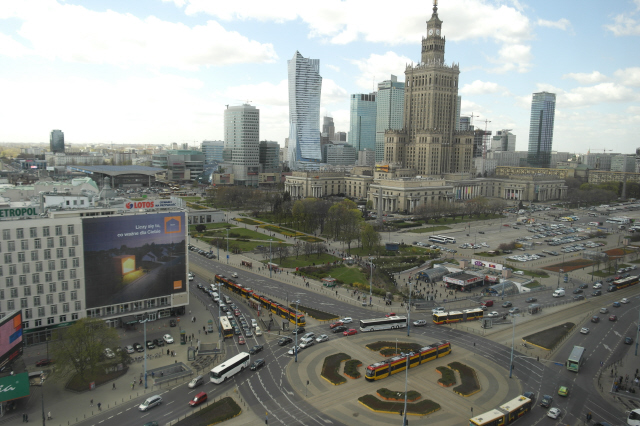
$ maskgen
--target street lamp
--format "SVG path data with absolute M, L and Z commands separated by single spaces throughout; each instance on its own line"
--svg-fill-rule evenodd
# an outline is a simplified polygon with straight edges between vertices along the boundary
M 561 274 L 565 271 L 563 269 L 559 269 L 559 273 L 558 278 L 557 288 L 559 288 L 559 283 Z
M 407 318 L 407 336 L 410 336 L 410 326 L 411 322 L 410 321 L 411 303 L 412 287 L 412 283 L 410 280 L 409 285 L 409 302 L 407 306 L 407 313 L 408 311 Z
M 373 259 L 370 255 L 370 296 L 369 305 L 371 305 L 372 297 L 372 282 L 373 266 L 372 261 Z
M 222 330 L 222 326 L 220 322 L 221 314 L 220 303 L 221 305 L 220 300 L 222 297 L 220 286 L 221 282 L 218 282 L 218 295 L 219 301 L 218 306 L 218 310 L 219 336 L 219 341 L 222 341 L 222 336 L 221 332 Z
M 294 348 L 295 356 L 295 361 L 297 364 L 298 346 L 298 342 L 297 344 L 298 338 L 298 316 L 297 316 L 299 300 L 296 300 L 295 303 L 296 303 L 295 318 L 295 344 Z
M 405 396 L 404 409 L 403 426 L 407 426 L 407 395 L 408 381 L 408 377 L 409 363 L 410 353 L 409 353 L 407 355 L 406 353 L 406 358 L 405 379 Z
M 147 342 L 146 335 L 146 324 L 148 320 L 149 319 L 145 319 L 145 320 L 138 321 L 144 325 L 144 355 L 144 379 L 145 381 L 144 386 L 146 390 L 147 388 L 147 347 L 146 340 Z
M 269 264 L 268 266 L 270 274 L 270 279 L 272 276 L 272 264 L 271 266 L 272 260 L 272 239 L 269 240 L 270 245 L 270 249 Z

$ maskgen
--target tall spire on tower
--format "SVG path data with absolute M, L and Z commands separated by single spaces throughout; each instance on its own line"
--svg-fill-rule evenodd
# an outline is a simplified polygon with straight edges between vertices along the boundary
M 434 2 L 433 13 L 437 15 L 437 6 L 438 0 L 434 0 Z

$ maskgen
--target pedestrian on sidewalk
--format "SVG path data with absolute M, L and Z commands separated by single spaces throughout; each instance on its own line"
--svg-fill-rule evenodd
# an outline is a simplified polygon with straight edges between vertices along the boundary
M 47 420 L 51 420 L 52 418 L 50 410 L 47 415 Z
M 93 407 L 93 399 L 91 399 L 90 402 L 90 407 Z
M 116 385 L 114 381 L 112 388 L 112 390 L 116 390 Z
M 101 404 L 100 401 L 97 405 L 97 406 L 100 412 L 101 410 Z

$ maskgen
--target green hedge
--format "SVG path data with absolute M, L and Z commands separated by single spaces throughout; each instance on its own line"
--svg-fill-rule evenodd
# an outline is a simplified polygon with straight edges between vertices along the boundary
M 442 376 L 438 381 L 438 383 L 440 383 L 445 386 L 450 386 L 456 383 L 456 380 L 455 375 L 453 370 L 449 368 L 440 366 L 435 368 L 440 372 Z
M 232 220 L 250 225 L 262 225 L 262 222 L 256 221 L 252 219 L 246 218 L 235 218 Z
M 329 356 L 325 358 L 321 372 L 321 376 L 329 380 L 332 384 L 337 385 L 344 383 L 347 381 L 345 377 L 341 376 L 338 372 L 341 362 L 351 359 L 351 357 L 344 353 L 338 353 Z
M 480 390 L 481 388 L 474 369 L 463 364 L 458 362 L 454 362 L 447 365 L 451 368 L 455 370 L 460 374 L 462 384 L 453 388 L 453 391 L 459 394 L 464 396 L 468 396 L 473 394 Z
M 345 362 L 344 370 L 344 374 L 349 376 L 352 378 L 360 378 L 361 376 L 360 372 L 358 370 L 358 366 L 362 365 L 362 362 L 360 360 L 352 359 Z
M 404 402 L 383 401 L 370 394 L 366 394 L 358 399 L 362 404 L 373 410 L 386 412 L 399 413 L 404 410 Z M 440 409 L 440 405 L 433 401 L 429 400 L 422 400 L 414 403 L 407 404 L 407 413 L 423 415 L 432 413 Z
M 405 392 L 392 391 L 386 388 L 382 388 L 377 390 L 378 394 L 383 397 L 388 398 L 405 399 Z M 414 400 L 420 398 L 422 395 L 418 392 L 410 389 L 407 393 L 407 400 Z

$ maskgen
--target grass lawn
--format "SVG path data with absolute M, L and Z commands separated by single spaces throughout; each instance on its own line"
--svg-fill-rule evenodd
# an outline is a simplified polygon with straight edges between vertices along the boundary
M 196 210 L 202 210 L 207 209 L 210 207 L 206 207 L 199 204 L 195 204 L 193 203 L 187 202 L 187 207 Z
M 527 342 L 547 350 L 552 350 L 556 345 L 560 343 L 565 336 L 575 327 L 574 323 L 569 322 L 523 337 L 523 340 Z
M 212 229 L 225 229 L 228 227 L 232 229 L 237 227 L 235 226 L 237 225 L 230 224 L 223 222 L 219 222 L 221 223 L 212 223 L 202 224 L 205 225 L 207 230 Z M 195 232 L 195 227 L 198 225 L 189 225 L 189 231 L 191 232 Z
M 451 227 L 442 225 L 438 226 L 432 226 L 424 228 L 414 229 L 409 230 L 408 232 L 411 233 L 416 233 L 420 234 L 425 233 L 436 232 L 444 230 L 448 230 L 452 228 Z
M 546 266 L 541 269 L 543 269 L 558 273 L 561 268 L 565 272 L 570 272 L 579 269 L 590 267 L 595 263 L 591 260 L 585 259 L 575 259 L 573 260 L 562 263 Z
M 201 201 L 201 197 L 197 196 L 189 196 L 187 197 L 179 197 L 182 199 L 186 201 L 187 202 L 197 202 Z
M 258 245 L 265 246 L 265 243 L 260 241 L 239 241 L 231 239 L 229 241 L 229 248 L 235 247 L 237 246 L 243 252 L 254 251 Z M 198 239 L 208 244 L 211 244 L 211 238 L 203 237 L 198 238 Z M 217 250 L 214 244 L 213 247 L 213 254 L 217 254 Z M 226 242 L 219 247 L 226 250 Z M 289 246 L 292 244 L 284 244 Z
M 281 233 L 281 234 L 293 237 L 302 237 L 306 235 L 297 231 L 281 227 L 274 225 L 263 225 L 265 224 L 259 226 L 272 232 Z
M 324 242 L 324 240 L 323 239 L 312 236 L 299 236 L 297 237 L 300 241 L 301 240 L 312 243 L 320 242 Z
M 357 266 L 349 267 L 345 265 L 339 265 L 326 272 L 321 272 L 315 276 L 319 279 L 327 277 L 331 277 L 344 283 L 355 283 L 353 282 L 368 283 L 369 279 L 368 274 L 363 273 Z
M 541 286 L 541 285 L 538 281 L 534 280 L 534 281 L 530 283 L 525 285 L 524 287 L 531 288 L 536 288 Z
M 193 410 L 191 414 L 176 423 L 173 423 L 174 426 L 191 426 L 212 425 L 235 417 L 242 413 L 241 408 L 232 397 L 225 397 L 208 405 L 202 409 L 196 408 Z
M 311 255 L 307 257 L 301 254 L 296 260 L 295 256 L 285 258 L 281 262 L 279 258 L 274 257 L 272 262 L 277 262 L 280 267 L 287 268 L 292 268 L 309 266 L 314 264 L 325 264 L 328 262 L 333 262 L 342 259 L 325 253 L 320 255 L 319 257 L 315 254 Z M 268 260 L 264 260 L 263 263 L 268 263 Z
M 548 278 L 549 274 L 543 271 L 534 271 L 521 269 L 513 267 L 512 269 L 515 271 L 521 271 L 524 273 L 524 277 L 525 276 L 540 278 Z
M 249 229 L 237 227 L 229 230 L 230 238 L 240 238 L 245 239 L 266 241 L 273 240 L 273 245 L 277 242 L 284 241 L 278 238 L 270 237 L 262 233 Z M 227 234 L 226 229 L 222 228 L 224 229 L 213 230 L 213 234 L 207 232 L 207 237 L 227 238 L 226 237 Z M 230 235 L 233 234 L 233 237 Z

